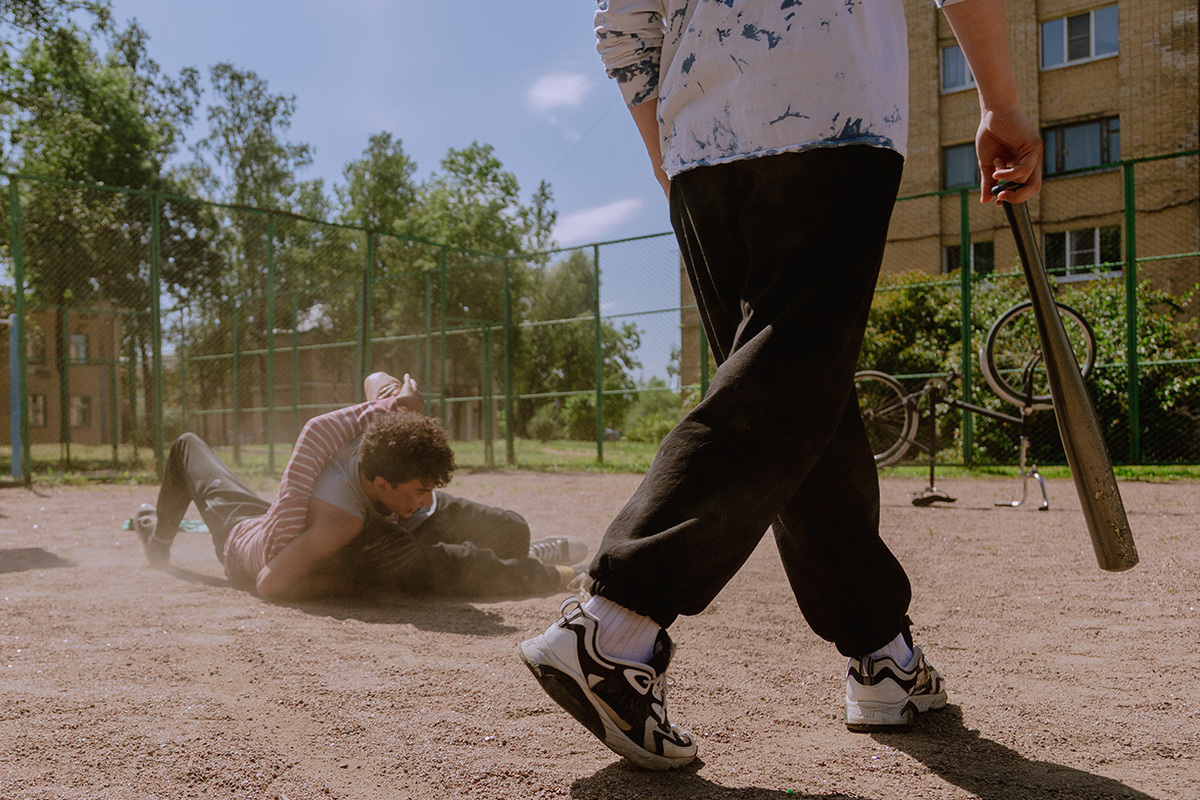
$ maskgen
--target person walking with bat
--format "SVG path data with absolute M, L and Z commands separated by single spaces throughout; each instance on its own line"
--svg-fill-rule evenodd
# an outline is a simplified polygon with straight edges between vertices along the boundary
M 520 514 L 449 495 L 439 489 L 450 481 L 455 461 L 447 436 L 437 421 L 420 413 L 424 403 L 414 381 L 407 374 L 402 381 L 384 373 L 373 373 L 363 382 L 369 401 L 317 416 L 304 425 L 284 472 L 276 498 L 269 503 L 247 487 L 198 436 L 188 433 L 177 438 L 167 460 L 156 506 L 142 505 L 132 521 L 152 565 L 166 565 L 171 544 L 188 506 L 194 502 L 211 533 L 218 558 L 234 585 L 253 589 L 264 598 L 290 600 L 366 591 L 405 591 L 510 595 L 544 593 L 565 587 L 578 573 L 570 565 L 584 560 L 586 547 L 562 536 L 530 542 L 530 528 Z
M 799 2 L 702 2 L 698 0 L 600 0 L 594 24 L 606 72 L 617 81 L 646 147 L 655 176 L 669 197 L 672 223 L 718 366 L 707 396 L 665 437 L 645 479 L 610 525 L 590 567 L 591 597 L 564 601 L 560 619 L 518 651 L 542 688 L 609 748 L 646 769 L 669 769 L 689 763 L 697 752 L 693 737 L 668 719 L 665 675 L 675 647 L 666 631 L 679 615 L 704 611 L 772 527 L 795 598 L 808 625 L 848 658 L 844 721 L 852 731 L 901 730 L 919 713 L 947 704 L 942 678 L 913 643 L 907 613 L 912 593 L 906 572 L 879 536 L 878 477 L 853 390 L 853 377 L 901 174 L 907 127 L 907 43 L 903 0 L 806 0 Z M 1008 56 L 1004 0 L 945 0 L 944 8 L 976 79 L 982 109 L 976 141 L 985 202 L 998 179 L 1024 184 L 1000 193 L 999 200 L 1025 200 L 1039 189 L 1042 147 L 1038 133 L 1020 109 Z

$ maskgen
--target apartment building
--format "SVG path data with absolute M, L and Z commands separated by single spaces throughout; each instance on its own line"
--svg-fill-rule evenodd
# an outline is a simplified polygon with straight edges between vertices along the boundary
M 119 358 L 121 335 L 121 315 L 109 307 L 70 313 L 64 321 L 50 310 L 35 310 L 28 313 L 26 321 L 26 372 L 30 444 L 61 443 L 63 426 L 68 426 L 70 442 L 83 445 L 102 445 L 121 440 L 121 426 L 128 424 L 130 399 L 125 395 L 129 377 Z M 56 330 L 60 331 L 67 366 L 65 372 L 57 369 L 55 353 Z M 0 350 L 0 370 L 6 386 L 10 376 L 9 349 L 6 343 Z M 0 392 L 0 419 L 7 421 L 11 414 L 9 391 Z M 0 445 L 10 445 L 10 425 L 0 425 Z
M 1139 264 L 1137 277 L 1178 295 L 1200 282 L 1200 258 L 1167 256 L 1200 250 L 1200 173 L 1196 156 L 1136 164 L 1128 173 L 1111 162 L 1161 156 L 1198 147 L 1197 4 L 1189 0 L 1008 0 L 1009 41 L 1021 103 L 1046 140 L 1044 189 L 1029 205 L 1049 269 L 1061 280 L 1074 281 L 1121 275 L 1129 232 L 1124 209 L 1127 194 L 1134 202 L 1133 232 L 1138 259 L 1157 259 Z M 936 274 L 956 270 L 962 262 L 960 219 L 964 206 L 958 194 L 928 195 L 978 184 L 973 141 L 980 113 L 973 78 L 943 14 L 929 0 L 906 0 L 910 50 L 910 145 L 901 197 L 893 222 L 883 272 L 917 271 Z M 966 259 L 976 272 L 1013 270 L 1017 255 L 1001 208 L 979 206 L 973 196 L 967 205 L 971 244 Z

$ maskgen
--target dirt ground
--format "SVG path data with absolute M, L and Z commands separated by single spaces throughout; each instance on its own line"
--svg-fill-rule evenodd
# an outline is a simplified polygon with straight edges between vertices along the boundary
M 1051 510 L 992 508 L 1020 492 L 1018 480 L 959 478 L 941 485 L 960 499 L 952 505 L 916 509 L 908 500 L 920 480 L 884 478 L 883 532 L 911 573 L 917 639 L 947 679 L 951 706 L 925 716 L 909 734 L 851 735 L 841 723 L 845 660 L 806 628 L 792 600 L 770 535 L 711 608 L 672 627 L 679 649 L 672 671 L 672 716 L 699 737 L 701 755 L 693 767 L 667 775 L 640 772 L 609 752 L 542 694 L 514 653 L 517 643 L 552 623 L 562 596 L 491 602 L 389 598 L 387 602 L 269 603 L 227 585 L 205 533 L 180 533 L 168 571 L 149 568 L 134 535 L 119 527 L 138 503 L 154 500 L 153 486 L 0 488 L 0 798 L 509 798 L 790 800 L 794 798 L 1071 798 L 1200 798 L 1200 483 L 1122 483 L 1142 561 L 1128 573 L 1105 573 L 1097 567 L 1070 480 L 1050 481 Z M 484 473 L 456 476 L 454 492 L 523 512 L 538 535 L 573 534 L 595 546 L 607 521 L 637 484 L 637 475 Z

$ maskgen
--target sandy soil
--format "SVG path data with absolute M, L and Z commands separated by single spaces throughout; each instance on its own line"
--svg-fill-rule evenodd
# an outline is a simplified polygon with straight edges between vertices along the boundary
M 673 668 L 672 715 L 700 737 L 700 757 L 691 769 L 666 775 L 638 772 L 597 743 L 543 695 L 514 654 L 516 645 L 554 620 L 561 596 L 486 603 L 397 598 L 378 603 L 271 604 L 227 585 L 205 534 L 181 533 L 168 572 L 148 568 L 135 537 L 119 526 L 138 503 L 153 500 L 154 488 L 111 486 L 0 490 L 0 798 L 693 798 L 768 800 L 799 798 L 1160 798 L 1200 798 L 1200 483 L 1125 483 L 1122 487 L 1143 563 L 1119 575 L 1098 570 L 1070 481 L 1050 481 L 1051 510 L 992 508 L 1020 491 L 1015 479 L 956 479 L 941 486 L 960 498 L 950 506 L 914 508 L 906 493 L 923 488 L 918 480 L 885 478 L 883 531 L 914 579 L 917 639 L 947 679 L 952 703 L 905 734 L 849 734 L 841 723 L 844 659 L 807 629 L 794 606 L 770 536 L 708 611 L 671 629 L 680 650 Z M 606 522 L 636 485 L 637 476 L 493 473 L 458 476 L 457 493 L 517 509 L 531 521 L 536 535 L 572 533 L 596 545 Z

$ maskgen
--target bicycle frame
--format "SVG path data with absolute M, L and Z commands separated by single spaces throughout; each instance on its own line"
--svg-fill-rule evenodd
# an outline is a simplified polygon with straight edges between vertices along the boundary
M 929 485 L 912 499 L 913 505 L 924 506 L 940 501 L 953 503 L 956 499 L 936 487 L 935 475 L 938 446 L 937 437 L 937 407 L 940 402 L 950 409 L 966 410 L 1002 422 L 1020 427 L 1019 472 L 1018 477 L 1022 478 L 1022 499 L 994 504 L 1003 507 L 1018 507 L 1024 504 L 1028 496 L 1028 479 L 1033 477 L 1040 487 L 1042 498 L 1039 510 L 1049 509 L 1049 502 L 1044 480 L 1034 465 L 1031 470 L 1027 468 L 1027 457 L 1030 444 L 1029 431 L 1029 417 L 1039 408 L 1030 402 L 1023 406 L 1020 418 L 968 402 L 949 394 L 946 390 L 958 374 L 952 370 L 943 377 L 928 379 L 917 392 L 906 395 L 903 400 L 906 405 L 912 404 L 919 416 L 920 401 L 924 398 L 928 399 L 930 410 L 930 441 L 928 446 L 922 444 L 913 437 L 907 440 L 929 454 Z M 1023 379 L 1027 393 L 1031 393 L 1032 380 L 1031 373 L 1038 359 L 1032 359 L 1024 367 L 1025 375 Z

